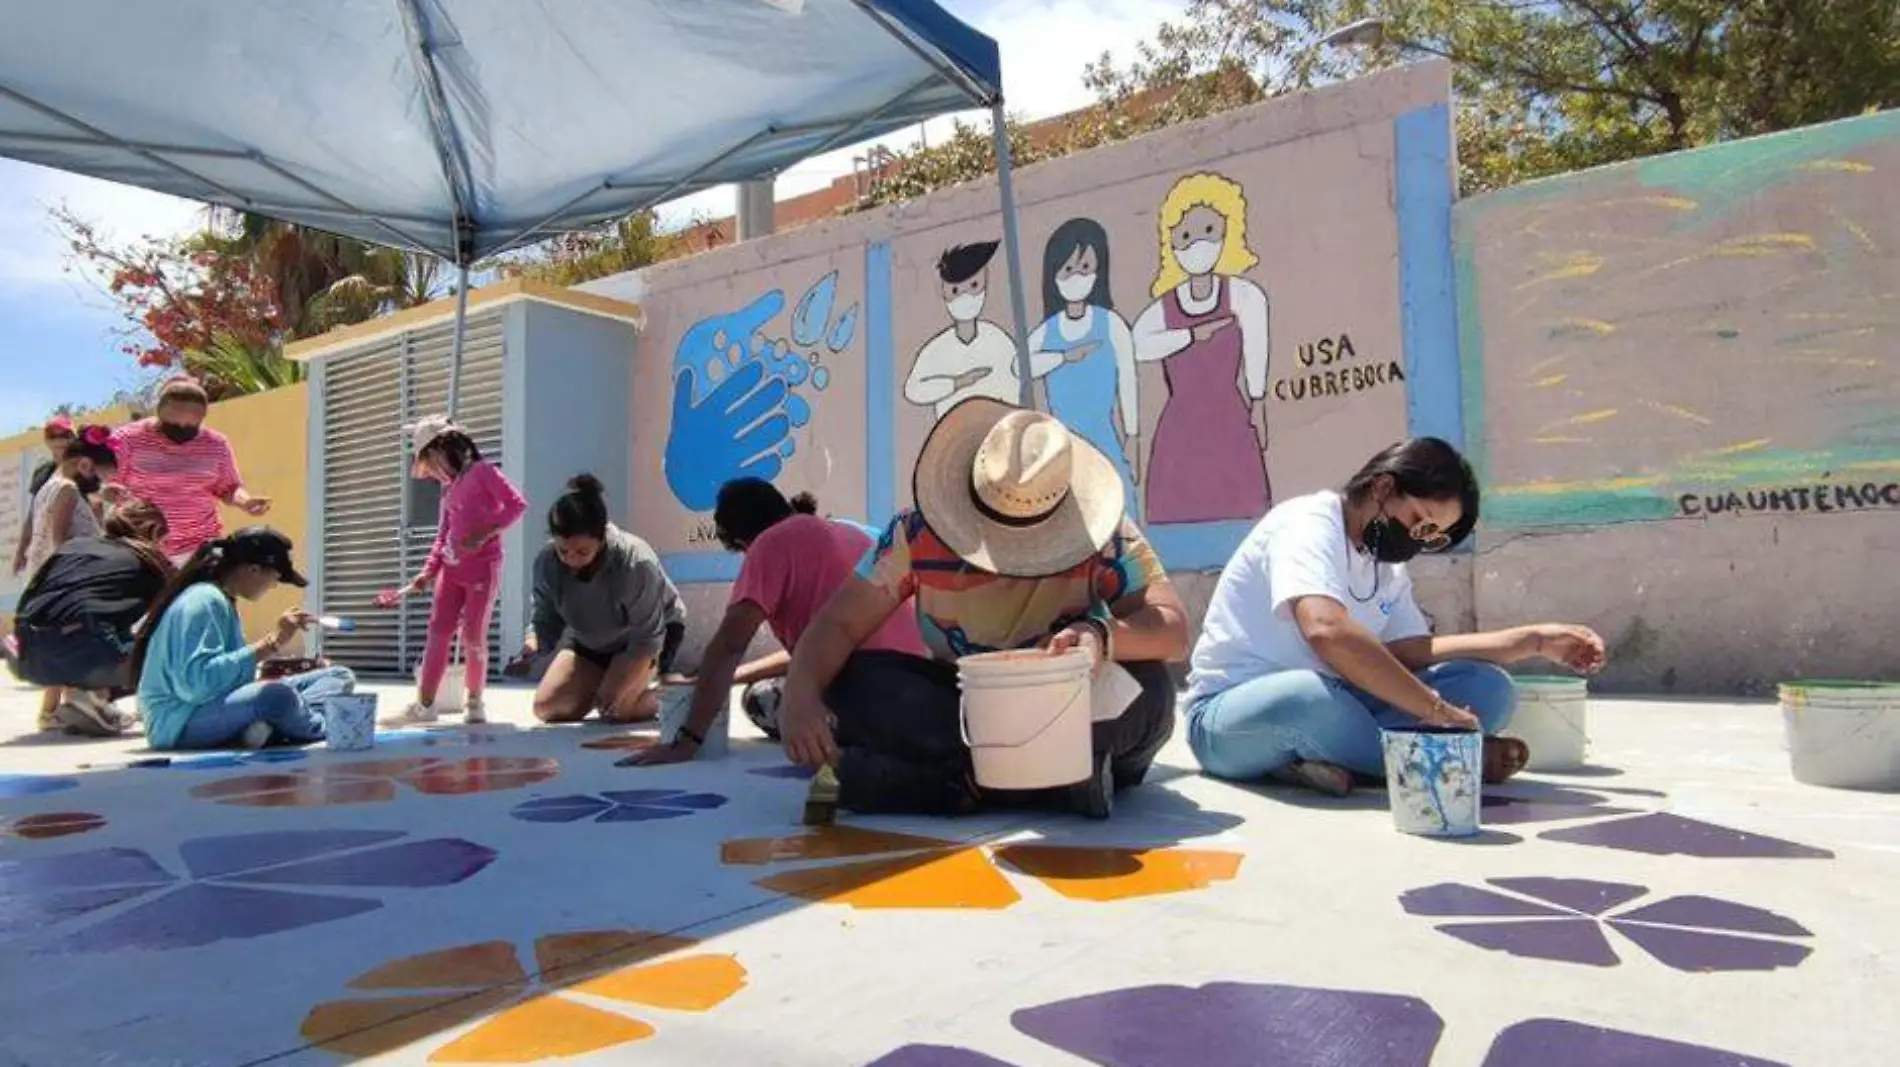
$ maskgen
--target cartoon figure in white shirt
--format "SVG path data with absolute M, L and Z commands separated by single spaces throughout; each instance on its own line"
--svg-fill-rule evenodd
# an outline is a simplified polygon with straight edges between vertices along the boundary
M 938 418 L 967 397 L 986 396 L 1012 404 L 1021 403 L 1020 380 L 1015 372 L 1016 344 L 1006 330 L 980 317 L 985 303 L 988 267 L 999 242 L 988 241 L 950 247 L 938 260 L 940 291 L 953 325 L 930 339 L 920 349 L 904 386 L 904 397 L 913 404 L 933 406 Z
M 1128 324 L 1115 309 L 1111 293 L 1108 237 L 1103 227 L 1093 219 L 1075 217 L 1059 225 L 1046 242 L 1042 273 L 1045 319 L 1029 336 L 1032 372 L 1044 385 L 1049 411 L 1115 463 L 1124 484 L 1128 514 L 1139 515 L 1132 462 L 1139 443 L 1139 408 L 1134 345 Z
M 1269 351 L 1269 302 L 1264 291 L 1241 275 L 1259 263 L 1246 241 L 1246 205 L 1240 185 L 1214 173 L 1198 173 L 1177 181 L 1159 209 L 1160 267 L 1151 289 L 1155 300 L 1134 323 L 1133 336 L 1137 361 L 1163 361 L 1169 397 L 1157 421 L 1142 482 L 1146 490 L 1145 520 L 1151 524 L 1250 519 L 1263 515 L 1272 502 L 1265 458 L 1267 445 L 1266 394 Z

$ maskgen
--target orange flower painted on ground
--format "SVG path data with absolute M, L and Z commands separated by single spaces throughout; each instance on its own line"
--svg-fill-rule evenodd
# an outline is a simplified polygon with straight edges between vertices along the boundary
M 89 832 L 103 827 L 107 821 L 104 816 L 82 812 L 55 812 L 29 815 L 11 819 L 0 819 L 0 837 L 16 837 L 28 839 L 40 839 L 60 837 Z
M 560 772 L 557 760 L 539 757 L 481 757 L 458 759 L 439 757 L 416 757 L 326 764 L 292 771 L 225 778 L 193 787 L 190 795 L 228 805 L 275 807 L 309 807 L 393 801 L 401 785 L 429 795 L 452 795 L 516 789 L 551 779 Z
M 696 945 L 694 940 L 636 930 L 570 932 L 543 936 L 533 946 L 533 975 L 508 941 L 477 943 L 398 959 L 358 976 L 348 987 L 369 994 L 319 1004 L 303 1019 L 303 1038 L 328 1051 L 352 1057 L 370 1057 L 456 1032 L 454 1037 L 427 1055 L 430 1063 L 521 1064 L 592 1053 L 653 1037 L 656 1027 L 642 1019 L 597 1007 L 572 996 L 669 1011 L 705 1012 L 726 1001 L 746 985 L 746 970 L 730 955 L 675 955 Z
M 1021 898 L 1016 885 L 1003 871 L 1028 876 L 1070 900 L 1105 902 L 1199 890 L 1234 877 L 1243 857 L 1235 852 L 1177 848 L 1139 849 L 1028 844 L 987 847 L 904 834 L 840 826 L 783 837 L 731 840 L 722 845 L 722 862 L 732 866 L 875 857 L 848 863 L 821 863 L 784 871 L 755 881 L 762 888 L 816 902 L 863 908 L 950 908 L 996 910 L 1014 906 Z

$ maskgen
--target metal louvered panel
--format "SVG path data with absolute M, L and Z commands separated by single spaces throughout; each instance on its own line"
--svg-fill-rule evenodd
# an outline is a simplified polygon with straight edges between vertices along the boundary
M 468 432 L 487 459 L 499 462 L 502 450 L 504 310 L 472 315 L 466 325 L 456 421 Z M 403 423 L 410 423 L 422 416 L 441 413 L 447 404 L 453 324 L 445 323 L 410 332 Z M 404 581 L 419 572 L 433 543 L 439 519 L 439 495 L 434 484 L 411 482 L 405 487 L 407 522 L 402 542 L 402 568 Z M 430 605 L 428 596 L 407 599 L 400 611 L 405 632 L 403 673 L 412 673 L 422 654 Z M 500 611 L 491 614 L 487 637 L 490 678 L 496 678 L 504 661 L 500 648 Z M 406 438 L 401 445 L 405 470 L 411 459 Z
M 329 358 L 325 371 L 322 405 L 324 462 L 323 513 L 319 518 L 323 553 L 322 612 L 355 619 L 356 632 L 325 634 L 324 651 L 328 657 L 367 675 L 394 675 L 401 671 L 400 619 L 373 606 L 375 594 L 400 582 L 401 484 L 407 473 L 400 468 L 402 340 L 397 338 Z

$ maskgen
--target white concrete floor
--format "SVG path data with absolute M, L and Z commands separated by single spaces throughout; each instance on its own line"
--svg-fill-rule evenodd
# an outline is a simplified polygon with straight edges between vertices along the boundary
M 519 689 L 493 695 L 494 725 L 277 764 L 133 769 L 143 741 L 79 741 L 32 734 L 33 694 L 0 685 L 0 1063 L 29 1065 L 502 1062 L 843 1065 L 995 1065 L 1449 1067 L 1894 1063 L 1899 1043 L 1900 797 L 1812 789 L 1792 782 L 1771 705 L 1594 701 L 1592 773 L 1528 778 L 1508 791 L 1543 803 L 1487 807 L 1493 826 L 1475 842 L 1439 842 L 1396 835 L 1379 791 L 1336 802 L 1278 789 L 1246 789 L 1199 778 L 1178 734 L 1149 785 L 1125 797 L 1110 823 L 1034 813 L 955 820 L 845 818 L 847 826 L 932 839 L 834 833 L 815 855 L 731 842 L 796 835 L 804 782 L 754 773 L 785 761 L 762 739 L 737 740 L 727 759 L 661 769 L 616 769 L 621 752 L 582 746 L 623 732 L 600 727 L 534 728 Z

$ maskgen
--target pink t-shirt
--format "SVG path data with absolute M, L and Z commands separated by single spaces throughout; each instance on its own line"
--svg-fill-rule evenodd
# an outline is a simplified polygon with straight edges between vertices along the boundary
M 119 464 L 117 480 L 133 497 L 156 505 L 164 516 L 169 530 L 161 548 L 170 556 L 186 555 L 223 534 L 218 506 L 243 485 L 228 439 L 216 430 L 203 426 L 195 438 L 183 444 L 173 443 L 159 431 L 156 419 L 143 419 L 116 429 L 110 442 Z
M 856 528 L 815 516 L 801 514 L 785 519 L 765 531 L 748 547 L 730 599 L 733 604 L 749 601 L 760 607 L 780 644 L 789 651 L 872 544 L 871 538 Z M 917 627 L 915 613 L 906 607 L 892 614 L 859 648 L 891 650 L 921 656 L 928 655 Z
M 423 574 L 431 578 L 446 569 L 458 577 L 477 576 L 499 563 L 502 555 L 500 533 L 518 521 L 527 508 L 527 501 L 501 471 L 489 461 L 478 461 L 442 491 L 438 532 L 423 568 Z M 492 531 L 495 535 L 471 554 L 460 545 L 475 530 Z

